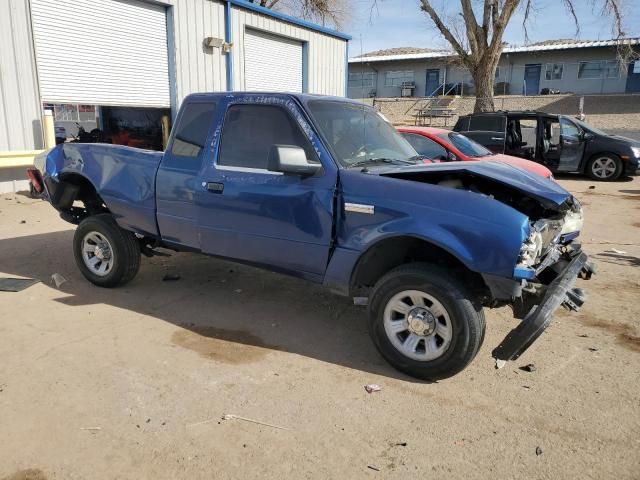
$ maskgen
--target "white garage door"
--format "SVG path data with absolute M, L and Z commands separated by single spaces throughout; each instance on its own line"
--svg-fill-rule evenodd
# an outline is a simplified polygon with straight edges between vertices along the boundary
M 169 107 L 170 101 L 168 67 L 166 11 L 162 6 L 135 0 L 122 1 L 116 0 L 31 0 L 33 25 L 38 73 L 42 98 L 44 102 L 157 107 Z
M 245 89 L 251 91 L 303 92 L 303 47 L 301 42 L 252 30 L 245 30 L 244 58 L 245 80 Z

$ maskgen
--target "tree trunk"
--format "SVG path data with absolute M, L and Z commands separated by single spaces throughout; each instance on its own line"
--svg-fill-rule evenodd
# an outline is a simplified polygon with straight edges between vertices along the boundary
M 492 112 L 495 110 L 494 103 L 494 87 L 495 67 L 491 68 L 491 66 L 482 66 L 471 72 L 475 83 L 476 99 L 474 109 L 474 113 L 483 112 Z

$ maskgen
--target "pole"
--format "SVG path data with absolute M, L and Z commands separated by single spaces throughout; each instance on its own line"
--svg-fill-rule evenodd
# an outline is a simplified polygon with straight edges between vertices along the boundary
M 46 149 L 52 148 L 56 146 L 55 133 L 53 114 L 52 110 L 45 110 L 44 115 L 42 120 L 43 126 L 44 143 Z

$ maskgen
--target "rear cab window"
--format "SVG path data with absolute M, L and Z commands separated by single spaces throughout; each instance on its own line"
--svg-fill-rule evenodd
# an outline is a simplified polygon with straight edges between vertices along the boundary
M 178 121 L 172 142 L 170 151 L 172 155 L 189 159 L 193 159 L 198 158 L 205 145 L 209 131 L 212 125 L 215 112 L 217 106 L 217 102 L 198 102 L 196 103 L 188 103 L 184 105 L 182 113 Z

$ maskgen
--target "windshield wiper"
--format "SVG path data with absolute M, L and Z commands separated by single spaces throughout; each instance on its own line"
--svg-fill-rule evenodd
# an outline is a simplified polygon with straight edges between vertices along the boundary
M 387 158 L 383 157 L 378 157 L 376 158 L 371 158 L 353 163 L 347 168 L 353 168 L 365 166 L 370 165 L 368 164 L 383 163 L 390 164 L 401 163 L 413 165 L 415 162 L 410 160 L 396 159 Z

